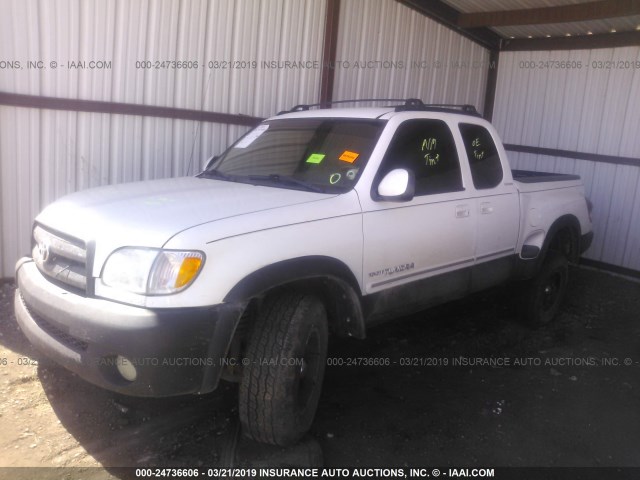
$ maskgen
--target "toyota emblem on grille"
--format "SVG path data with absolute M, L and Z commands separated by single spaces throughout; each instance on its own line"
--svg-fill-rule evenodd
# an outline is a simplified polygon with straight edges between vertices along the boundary
M 49 261 L 51 255 L 50 254 L 50 247 L 48 242 L 43 241 L 38 243 L 38 252 L 40 259 L 43 264 Z

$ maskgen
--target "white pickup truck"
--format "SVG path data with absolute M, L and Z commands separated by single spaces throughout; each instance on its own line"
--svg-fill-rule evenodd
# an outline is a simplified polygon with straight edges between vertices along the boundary
M 34 221 L 32 255 L 17 262 L 16 317 L 23 331 L 37 348 L 79 376 L 106 389 L 135 396 L 164 396 L 212 392 L 222 378 L 240 381 L 239 414 L 244 433 L 255 440 L 282 445 L 293 443 L 307 431 L 315 415 L 323 377 L 329 334 L 364 338 L 370 324 L 409 313 L 511 280 L 523 280 L 525 316 L 533 324 L 547 323 L 555 314 L 567 284 L 568 262 L 576 261 L 592 240 L 590 209 L 578 176 L 512 171 L 495 129 L 469 106 L 429 106 L 416 99 L 385 108 L 317 109 L 302 105 L 260 123 L 195 176 L 101 187 L 69 195 L 46 207 Z

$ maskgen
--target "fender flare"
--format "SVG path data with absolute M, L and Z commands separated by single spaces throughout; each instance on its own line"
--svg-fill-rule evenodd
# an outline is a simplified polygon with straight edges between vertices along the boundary
M 581 227 L 578 219 L 572 214 L 567 214 L 560 217 L 550 226 L 545 238 L 540 257 L 540 262 L 542 263 L 546 257 L 549 249 L 559 231 L 568 228 L 573 234 L 570 240 L 574 243 L 571 246 L 571 250 L 567 256 L 567 258 L 570 262 L 574 262 L 578 260 L 580 253 L 580 247 Z M 564 254 L 567 252 L 559 252 Z
M 543 243 L 536 256 L 528 259 L 518 258 L 515 278 L 520 279 L 526 279 L 531 278 L 537 274 L 546 258 L 550 248 L 558 233 L 564 229 L 568 229 L 573 232 L 571 240 L 573 244 L 567 257 L 570 262 L 576 262 L 580 255 L 580 249 L 581 227 L 577 218 L 572 214 L 567 214 L 560 217 L 553 222 L 545 234 Z M 523 248 L 527 245 L 523 245 Z
M 325 256 L 306 256 L 286 260 L 262 267 L 247 276 L 235 285 L 225 296 L 224 302 L 237 302 L 246 301 L 252 298 L 261 296 L 276 288 L 294 284 L 320 294 L 325 302 L 329 317 L 330 325 L 335 333 L 341 336 L 353 336 L 357 338 L 364 338 L 366 329 L 362 307 L 362 297 L 359 285 L 353 273 L 346 264 L 334 258 Z

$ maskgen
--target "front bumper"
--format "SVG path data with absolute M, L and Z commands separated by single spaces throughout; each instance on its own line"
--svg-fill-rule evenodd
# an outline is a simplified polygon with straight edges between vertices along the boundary
M 216 388 L 222 372 L 224 358 L 243 309 L 241 304 L 222 304 L 206 308 L 159 309 L 155 310 L 125 305 L 101 299 L 83 297 L 54 285 L 45 278 L 30 259 L 22 259 L 17 263 L 16 274 L 15 312 L 17 320 L 22 330 L 35 347 L 47 356 L 84 379 L 106 389 L 129 395 L 156 397 L 209 392 Z M 125 357 L 135 366 L 137 374 L 133 382 L 128 381 L 117 371 L 117 355 Z

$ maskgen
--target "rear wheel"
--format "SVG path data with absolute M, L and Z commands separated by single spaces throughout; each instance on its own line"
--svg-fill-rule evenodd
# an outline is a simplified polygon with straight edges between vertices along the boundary
M 266 300 L 257 316 L 252 334 L 247 345 L 245 366 L 239 392 L 239 414 L 243 432 L 246 436 L 260 442 L 285 446 L 297 442 L 310 428 L 317 408 L 325 367 L 328 340 L 327 315 L 324 305 L 320 299 L 313 295 L 296 292 L 289 292 Z
M 547 324 L 555 317 L 558 312 L 566 291 L 568 283 L 568 262 L 565 256 L 555 252 L 550 252 L 548 257 L 544 262 L 539 272 L 533 279 L 529 281 L 525 298 L 522 304 L 524 320 L 530 325 L 535 327 Z

